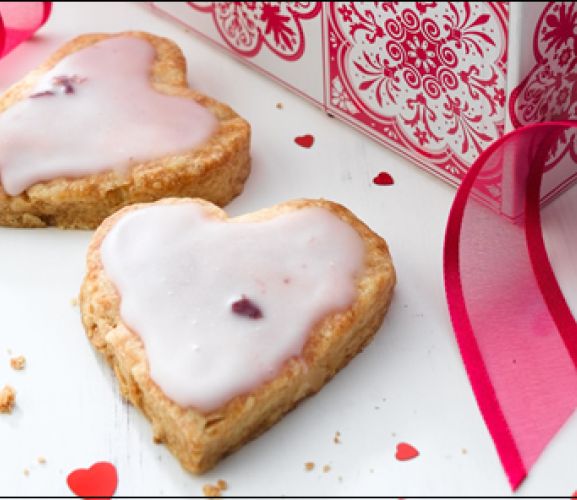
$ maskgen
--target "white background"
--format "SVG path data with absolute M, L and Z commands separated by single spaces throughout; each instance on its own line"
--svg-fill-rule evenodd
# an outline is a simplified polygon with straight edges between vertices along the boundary
M 77 308 L 71 305 L 83 277 L 85 252 L 91 233 L 82 231 L 0 229 L 0 386 L 9 383 L 17 389 L 17 407 L 12 415 L 0 415 L 0 495 L 67 495 L 66 474 L 104 459 L 117 465 L 119 477 L 118 495 L 202 495 L 202 485 L 223 478 L 230 484 L 229 495 L 507 495 L 511 492 L 489 435 L 478 410 L 463 367 L 447 313 L 442 280 L 442 242 L 453 189 L 273 83 L 143 7 L 129 4 L 56 4 L 51 19 L 39 35 L 0 62 L 0 88 L 5 89 L 73 35 L 97 31 L 144 30 L 173 39 L 183 48 L 189 64 L 190 85 L 234 107 L 253 127 L 253 170 L 243 194 L 226 208 L 232 216 L 298 197 L 325 197 L 346 205 L 389 242 L 399 280 L 390 312 L 372 344 L 316 396 L 306 401 L 272 429 L 200 478 L 186 473 L 164 447 L 153 444 L 148 420 L 121 400 L 113 374 L 85 339 Z M 571 495 L 577 488 L 577 419 L 573 417 L 552 442 L 518 492 L 522 495 Z M 546 217 L 566 241 L 571 235 L 572 217 L 556 216 L 554 206 Z M 395 446 L 404 440 L 419 449 L 420 457 L 406 463 L 395 460 Z M 555 250 L 557 264 L 566 269 L 565 277 L 577 275 L 568 252 L 558 245 Z M 22 373 L 11 370 L 7 350 L 27 356 L 28 366 Z M 310 151 L 294 145 L 293 137 L 312 132 L 316 140 Z M 395 178 L 394 186 L 375 186 L 371 180 L 383 169 Z M 306 461 L 316 462 L 315 471 L 304 472 Z M 341 444 L 332 443 L 336 430 L 341 432 Z M 324 464 L 331 465 L 330 473 L 321 472 Z M 48 463 L 36 463 L 42 454 Z

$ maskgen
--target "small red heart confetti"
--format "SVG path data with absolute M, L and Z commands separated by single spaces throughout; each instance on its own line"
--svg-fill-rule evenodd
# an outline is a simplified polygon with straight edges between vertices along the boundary
M 409 444 L 405 443 L 398 443 L 395 458 L 400 461 L 405 461 L 413 459 L 419 456 L 419 451 L 415 448 Z
M 386 172 L 381 172 L 373 179 L 373 183 L 377 185 L 392 185 L 394 184 L 394 180 L 390 174 Z
M 310 148 L 314 143 L 314 139 L 313 135 L 309 134 L 305 134 L 307 135 L 297 136 L 294 140 L 294 142 L 298 145 L 304 148 Z
M 108 462 L 97 462 L 88 469 L 77 469 L 70 473 L 67 478 L 67 483 L 72 492 L 79 497 L 103 497 L 109 500 L 116 491 L 118 480 L 117 472 L 115 466 Z

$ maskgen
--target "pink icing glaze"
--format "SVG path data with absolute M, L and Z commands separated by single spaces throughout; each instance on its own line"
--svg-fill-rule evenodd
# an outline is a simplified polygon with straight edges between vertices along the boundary
M 158 205 L 127 213 L 109 232 L 101 245 L 101 258 L 105 271 L 121 295 L 121 318 L 144 342 L 152 378 L 168 397 L 183 407 L 192 406 L 204 411 L 214 410 L 235 396 L 247 392 L 276 375 L 286 359 L 300 354 L 311 328 L 327 314 L 349 307 L 357 295 L 355 278 L 363 268 L 365 251 L 362 239 L 352 228 L 330 212 L 321 208 L 308 208 L 285 214 L 263 222 L 224 222 L 207 216 L 198 203 Z M 245 296 L 263 312 L 260 318 L 233 313 L 231 305 Z
M 147 41 L 132 37 L 117 37 L 108 39 L 69 55 L 43 76 L 28 97 L 18 102 L 0 114 L 0 179 L 6 193 L 14 197 L 36 183 L 61 177 L 75 178 L 112 169 L 123 172 L 132 164 L 190 150 L 207 140 L 217 127 L 217 120 L 208 110 L 190 99 L 162 94 L 154 90 L 149 78 L 156 51 Z M 69 77 L 63 84 L 61 77 Z

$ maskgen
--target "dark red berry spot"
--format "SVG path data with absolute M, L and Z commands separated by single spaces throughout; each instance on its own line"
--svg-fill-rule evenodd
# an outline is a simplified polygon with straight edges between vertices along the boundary
M 52 79 L 52 82 L 54 86 L 60 87 L 63 93 L 68 95 L 76 93 L 75 92 L 74 84 L 79 84 L 85 82 L 86 78 L 75 75 L 71 76 L 61 75 L 63 76 L 57 76 Z
M 47 91 L 43 91 L 32 94 L 28 97 L 32 98 L 36 98 L 48 96 L 54 96 L 55 94 L 54 92 L 50 90 L 45 90 Z
M 252 319 L 260 319 L 263 315 L 261 309 L 253 302 L 245 296 L 243 294 L 242 298 L 232 303 L 232 311 L 236 314 L 248 317 Z

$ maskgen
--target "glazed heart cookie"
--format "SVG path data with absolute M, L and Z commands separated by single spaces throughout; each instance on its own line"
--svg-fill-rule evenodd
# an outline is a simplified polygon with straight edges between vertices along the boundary
M 123 394 L 152 421 L 156 442 L 164 442 L 187 470 L 198 474 L 214 466 L 218 460 L 270 427 L 301 400 L 317 391 L 369 342 L 382 323 L 392 295 L 396 277 L 386 243 L 343 206 L 324 200 L 295 200 L 230 220 L 221 209 L 203 200 L 172 199 L 125 208 L 107 219 L 95 233 L 88 252 L 87 273 L 80 294 L 82 318 L 89 340 L 106 357 L 117 375 Z
M 152 201 L 165 197 L 201 197 L 223 206 L 241 192 L 250 170 L 250 126 L 229 107 L 188 88 L 186 80 L 186 63 L 180 50 L 172 41 L 141 32 L 126 32 L 112 35 L 94 34 L 81 36 L 69 42 L 44 63 L 0 97 L 0 225 L 31 227 L 54 225 L 67 228 L 95 228 L 106 217 L 118 209 L 131 203 Z

